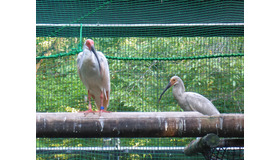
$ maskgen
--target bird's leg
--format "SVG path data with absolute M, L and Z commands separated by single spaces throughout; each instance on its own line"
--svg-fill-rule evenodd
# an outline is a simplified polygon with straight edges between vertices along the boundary
M 88 106 L 89 110 L 93 111 L 92 110 L 91 100 L 91 96 L 88 89 L 88 97 L 89 105 Z
M 91 96 L 94 100 L 95 98 L 95 97 L 89 93 L 89 90 L 88 92 L 88 97 L 89 103 L 88 108 L 90 108 L 86 111 L 82 111 L 80 112 L 84 113 L 85 117 L 88 113 L 93 113 L 93 114 L 97 112 L 99 112 L 99 116 L 101 116 L 101 112 L 105 112 L 110 113 L 110 111 L 105 111 L 104 108 L 103 104 L 104 102 L 104 95 L 102 91 L 100 95 L 100 99 L 101 105 L 100 110 L 96 111 L 93 111 L 92 109 L 91 100 Z
M 96 111 L 99 112 L 99 116 L 101 116 L 101 112 L 105 112 L 109 113 L 111 111 L 105 111 L 104 108 L 103 103 L 104 99 L 104 95 L 102 91 L 101 90 L 100 99 L 101 104 L 100 111 Z
M 94 111 L 92 110 L 91 99 L 91 94 L 89 93 L 89 89 L 88 92 L 88 99 L 89 103 L 88 108 L 90 108 L 86 111 L 82 111 L 80 112 L 84 113 L 85 117 L 88 113 L 93 113 L 94 115 Z M 94 97 L 93 96 L 93 98 L 94 98 Z

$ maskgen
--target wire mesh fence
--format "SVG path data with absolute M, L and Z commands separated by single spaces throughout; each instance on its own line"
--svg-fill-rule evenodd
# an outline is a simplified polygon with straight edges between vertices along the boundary
M 93 39 L 96 49 L 104 53 L 108 60 L 110 72 L 111 84 L 110 102 L 108 110 L 114 112 L 149 112 L 182 111 L 173 97 L 171 90 L 166 92 L 159 104 L 158 100 L 159 96 L 172 76 L 177 75 L 183 80 L 186 90 L 200 93 L 209 99 L 221 113 L 244 113 L 244 48 L 243 25 L 237 24 L 243 22 L 243 1 L 231 1 L 227 2 L 219 1 L 212 2 L 172 1 L 41 1 L 37 0 L 36 55 L 36 112 L 74 112 L 87 110 L 87 91 L 77 75 L 76 59 L 78 53 L 82 51 L 82 45 L 87 38 Z M 189 159 L 206 159 L 202 154 L 191 157 L 184 156 L 182 148 L 194 139 L 192 138 L 37 138 L 37 159 Z
M 44 159 L 66 159 L 129 159 L 185 159 L 183 152 L 184 147 L 177 147 L 178 144 L 182 144 L 187 141 L 187 139 L 183 140 L 182 139 L 174 138 L 171 140 L 168 138 L 154 138 L 150 139 L 136 138 L 100 138 L 78 139 L 68 139 L 68 143 L 66 139 L 48 139 L 47 141 L 50 146 L 37 146 L 37 157 Z M 204 159 L 202 155 L 199 155 L 195 158 L 200 159 Z M 46 139 L 42 140 L 46 142 Z M 82 143 L 84 147 L 81 147 Z
M 101 48 L 106 56 L 113 56 L 108 58 L 111 77 L 111 93 L 110 106 L 109 110 L 114 111 L 180 111 L 180 108 L 172 97 L 171 91 L 163 98 L 160 104 L 157 101 L 161 92 L 172 76 L 176 75 L 182 78 L 185 84 L 187 91 L 193 91 L 204 95 L 211 100 L 221 113 L 243 113 L 243 55 L 226 57 L 224 55 L 243 52 L 243 37 L 216 37 L 206 38 L 200 37 L 192 38 L 178 37 L 175 38 L 93 38 L 98 49 Z M 80 110 L 87 107 L 86 97 L 87 93 L 77 74 L 76 59 L 77 55 L 58 56 L 56 58 L 42 59 L 38 62 L 37 79 L 37 111 L 45 111 L 54 112 L 59 111 Z M 61 43 L 59 47 L 53 50 L 63 52 L 67 52 L 67 44 L 68 38 L 59 38 Z M 185 57 L 192 57 L 192 59 L 174 60 L 171 58 L 183 58 Z M 221 55 L 221 57 L 208 58 L 205 56 L 214 55 Z M 37 47 L 38 53 L 42 52 L 40 47 Z M 141 58 L 134 61 L 133 57 Z M 238 46 L 229 47 L 230 44 Z M 43 42 L 37 44 L 43 46 Z M 148 58 L 156 58 L 152 61 Z M 76 42 L 76 47 L 80 44 Z M 157 58 L 167 58 L 162 60 Z M 52 40 L 46 42 L 51 43 Z M 221 48 L 219 52 L 218 46 Z M 123 60 L 122 58 L 128 58 Z

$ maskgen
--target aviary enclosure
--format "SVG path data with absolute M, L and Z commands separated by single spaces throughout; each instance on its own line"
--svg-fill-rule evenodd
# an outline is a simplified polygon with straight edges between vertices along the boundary
M 183 80 L 186 90 L 200 93 L 209 99 L 222 114 L 233 113 L 244 114 L 244 1 L 192 1 L 148 0 L 134 1 L 130 0 L 112 1 L 107 0 L 87 1 L 66 0 L 62 1 L 52 0 L 46 1 L 36 0 L 36 108 L 37 114 L 43 113 L 64 112 L 74 113 L 87 110 L 87 91 L 78 76 L 76 59 L 86 39 L 93 39 L 97 50 L 103 52 L 107 59 L 109 64 L 111 83 L 110 103 L 108 109 L 111 113 L 118 112 L 150 114 L 151 111 L 154 115 L 161 112 L 184 112 L 177 103 L 173 97 L 171 89 L 167 91 L 160 102 L 157 100 L 172 76 L 177 75 Z M 62 137 L 47 137 L 37 135 L 36 144 L 36 156 L 37 160 L 50 159 L 243 159 L 244 152 L 243 143 L 232 145 L 211 148 L 208 154 L 197 153 L 192 156 L 186 156 L 183 149 L 199 136 L 173 136 L 121 137 Z M 225 138 L 216 133 L 221 140 L 229 139 L 235 142 L 243 141 L 243 136 L 231 134 Z

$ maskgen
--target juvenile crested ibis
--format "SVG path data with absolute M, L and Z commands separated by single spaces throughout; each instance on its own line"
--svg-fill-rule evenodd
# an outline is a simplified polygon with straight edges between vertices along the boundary
M 177 76 L 173 76 L 170 80 L 170 81 L 160 96 L 159 100 L 157 101 L 160 101 L 162 96 L 165 92 L 166 90 L 172 86 L 173 86 L 173 95 L 176 100 L 181 108 L 185 111 L 196 111 L 202 113 L 202 114 L 212 116 L 210 115 L 220 114 L 220 113 L 212 103 L 205 97 L 197 93 L 193 92 L 185 92 L 185 88 L 182 80 Z
M 85 115 L 89 113 L 99 112 L 99 115 L 101 115 L 101 112 L 109 112 L 107 111 L 106 111 L 109 104 L 110 92 L 110 79 L 109 68 L 107 60 L 103 53 L 95 50 L 94 43 L 94 41 L 90 39 L 87 39 L 84 44 L 83 48 L 83 52 L 78 53 L 77 62 L 78 73 L 80 78 L 82 82 L 85 86 L 88 92 L 88 99 L 89 103 L 88 106 L 88 110 L 83 112 Z M 91 101 L 91 97 L 93 98 L 98 109 L 98 111 L 93 111 L 92 108 Z

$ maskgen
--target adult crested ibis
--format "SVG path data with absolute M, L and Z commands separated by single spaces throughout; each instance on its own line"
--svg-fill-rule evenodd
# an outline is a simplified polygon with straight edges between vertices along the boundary
M 181 108 L 185 111 L 196 111 L 202 113 L 202 114 L 212 116 L 210 115 L 220 114 L 220 113 L 212 103 L 208 99 L 201 95 L 197 93 L 193 92 L 185 92 L 185 88 L 182 80 L 177 76 L 173 76 L 170 80 L 170 81 L 160 96 L 160 97 L 158 101 L 160 101 L 162 96 L 165 92 L 166 90 L 172 86 L 173 86 L 173 95 L 176 100 Z
M 107 60 L 103 53 L 95 50 L 94 43 L 94 41 L 90 39 L 87 39 L 84 44 L 83 48 L 83 52 L 79 53 L 77 59 L 77 63 L 78 73 L 81 80 L 85 86 L 88 91 L 88 102 L 89 100 L 88 108 L 90 108 L 86 111 L 84 111 L 85 115 L 89 113 L 99 112 L 99 116 L 102 112 L 109 112 L 107 111 L 106 111 L 109 104 L 110 92 L 110 79 L 109 68 Z M 93 111 L 92 108 L 91 101 L 91 97 L 93 98 L 98 109 L 98 111 Z

